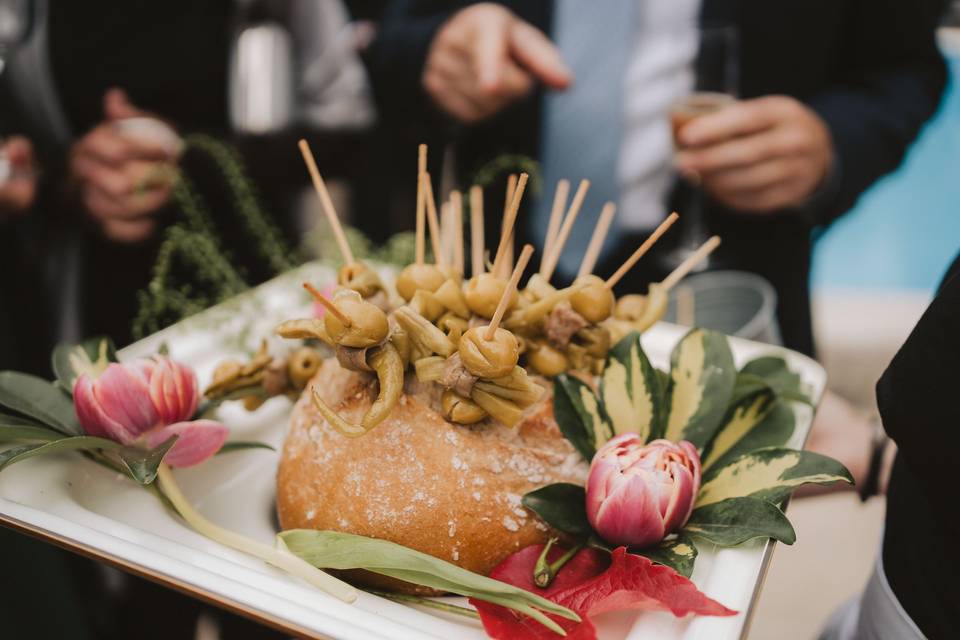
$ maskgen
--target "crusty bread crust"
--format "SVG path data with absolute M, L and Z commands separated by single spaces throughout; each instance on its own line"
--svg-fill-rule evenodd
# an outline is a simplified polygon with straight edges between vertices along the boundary
M 529 545 L 545 543 L 550 530 L 520 503 L 524 493 L 553 482 L 584 483 L 588 466 L 558 431 L 549 396 L 531 408 L 522 423 L 513 429 L 492 422 L 466 427 L 447 422 L 436 410 L 440 403 L 437 385 L 422 386 L 410 377 L 404 397 L 388 419 L 362 438 L 348 439 L 326 423 L 310 401 L 310 386 L 316 385 L 325 401 L 348 421 L 357 422 L 373 401 L 376 385 L 368 375 L 345 371 L 333 359 L 326 361 L 295 407 L 279 467 L 277 481 L 277 510 L 282 529 L 302 528 L 339 531 L 393 541 L 485 575 L 510 554 Z M 350 576 L 356 581 L 375 586 L 425 593 L 397 581 L 356 573 Z

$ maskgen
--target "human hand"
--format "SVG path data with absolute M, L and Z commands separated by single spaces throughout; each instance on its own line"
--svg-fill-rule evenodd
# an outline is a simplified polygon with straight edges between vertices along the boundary
M 0 145 L 0 151 L 5 157 L 6 166 L 5 176 L 0 176 L 0 220 L 6 217 L 24 213 L 32 206 L 36 194 L 37 172 L 36 163 L 32 143 L 27 138 L 20 136 L 12 136 Z
M 735 209 L 750 212 L 768 212 L 802 205 L 817 191 L 830 171 L 834 160 L 833 144 L 828 127 L 813 110 L 793 98 L 780 96 L 772 96 L 739 102 L 711 114 L 697 118 L 678 131 L 678 141 L 682 149 L 678 156 L 678 167 L 681 173 L 696 180 L 720 202 Z
M 159 141 L 128 133 L 119 123 L 125 119 L 153 117 L 132 105 L 122 90 L 112 89 L 104 95 L 104 121 L 75 143 L 71 152 L 70 165 L 71 174 L 79 186 L 83 205 L 93 218 L 100 223 L 104 235 L 117 242 L 134 243 L 146 239 L 154 233 L 157 224 L 154 214 L 170 199 L 172 184 L 172 164 L 176 161 L 177 150 Z
M 441 28 L 430 47 L 422 79 L 424 88 L 437 105 L 455 118 L 465 123 L 473 123 L 492 116 L 513 102 L 527 95 L 538 81 L 552 89 L 565 89 L 573 79 L 558 50 L 543 33 L 497 3 L 479 3 L 457 12 Z

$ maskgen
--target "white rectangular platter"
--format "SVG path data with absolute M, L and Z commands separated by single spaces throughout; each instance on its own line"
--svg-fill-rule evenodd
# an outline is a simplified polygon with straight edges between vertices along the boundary
M 301 637 L 350 639 L 485 638 L 479 621 L 419 607 L 402 605 L 364 592 L 354 605 L 346 605 L 246 555 L 224 547 L 196 533 L 167 511 L 155 497 L 126 479 L 74 454 L 34 458 L 13 466 L 0 475 L 0 523 L 155 580 Z M 313 263 L 263 285 L 249 293 L 186 320 L 121 351 L 121 359 L 153 354 L 165 343 L 173 357 L 194 367 L 204 385 L 217 362 L 229 356 L 248 356 L 279 320 L 306 315 L 310 303 L 299 285 L 305 278 L 318 285 L 332 281 L 332 271 Z M 760 542 L 732 549 L 702 549 L 692 578 L 702 591 L 740 613 L 729 618 L 675 618 L 665 613 L 614 613 L 596 619 L 601 638 L 613 640 L 721 640 L 747 637 L 750 619 L 774 545 Z M 263 450 L 245 450 L 217 457 L 196 468 L 176 472 L 186 493 L 206 516 L 217 523 L 270 543 L 276 531 L 274 512 L 274 479 L 279 453 Z M 281 448 L 292 404 L 284 398 L 274 398 L 251 415 L 235 403 L 221 409 L 220 418 L 232 428 L 231 439 L 264 441 Z M 811 359 L 787 350 L 737 339 L 730 340 L 738 366 L 759 355 L 782 355 L 818 402 L 825 385 L 825 371 Z M 666 368 L 671 350 L 687 329 L 661 323 L 643 336 L 643 344 L 654 365 Z M 797 424 L 790 446 L 801 447 L 807 437 L 813 415 L 812 408 L 796 404 Z

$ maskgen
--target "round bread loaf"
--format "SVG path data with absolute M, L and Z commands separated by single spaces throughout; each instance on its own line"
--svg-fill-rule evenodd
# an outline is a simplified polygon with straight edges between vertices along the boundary
M 361 438 L 347 438 L 327 424 L 312 403 L 309 389 L 316 385 L 326 403 L 349 421 L 357 422 L 375 398 L 376 385 L 368 375 L 345 370 L 333 359 L 326 361 L 295 407 L 279 467 L 277 481 L 277 510 L 282 529 L 298 528 L 339 531 L 388 540 L 451 562 L 485 576 L 511 553 L 530 545 L 547 542 L 550 529 L 520 503 L 523 494 L 552 482 L 584 483 L 589 468 L 561 434 L 554 419 L 550 395 L 529 409 L 520 425 L 512 429 L 491 421 L 468 427 L 449 423 L 439 414 L 439 385 L 421 385 L 408 375 L 406 394 L 386 421 Z M 355 571 L 349 579 L 368 585 L 421 593 L 429 591 L 390 579 Z

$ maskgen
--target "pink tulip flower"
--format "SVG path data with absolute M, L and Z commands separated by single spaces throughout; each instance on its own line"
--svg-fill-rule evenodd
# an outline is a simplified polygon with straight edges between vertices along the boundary
M 645 445 L 638 434 L 626 433 L 612 439 L 599 450 L 593 459 L 587 484 L 586 508 L 589 521 L 598 534 L 608 543 L 642 548 L 657 544 L 669 534 L 682 528 L 690 516 L 699 490 L 701 477 L 701 462 L 696 448 L 686 440 L 678 444 L 663 440 L 657 440 Z
M 221 448 L 228 434 L 227 426 L 208 420 L 190 421 L 196 411 L 199 400 L 198 382 L 191 369 L 162 355 L 125 364 L 112 363 L 96 379 L 84 373 L 75 382 L 73 391 L 75 410 L 80 424 L 88 435 L 106 438 L 128 445 L 154 447 L 175 435 L 180 436 L 164 460 L 172 466 L 187 467 L 205 461 Z

